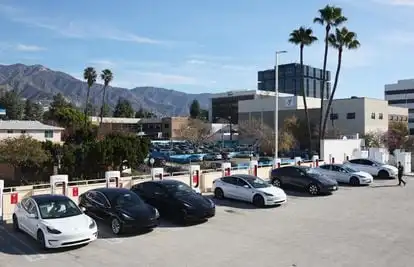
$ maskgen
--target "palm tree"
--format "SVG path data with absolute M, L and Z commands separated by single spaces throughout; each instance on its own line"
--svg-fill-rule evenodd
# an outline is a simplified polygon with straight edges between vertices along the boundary
M 309 151 L 313 150 L 312 149 L 311 140 L 312 142 L 312 136 L 309 116 L 307 104 L 306 94 L 304 86 L 304 76 L 303 59 L 303 55 L 304 47 L 312 45 L 318 39 L 313 34 L 313 32 L 311 28 L 300 27 L 300 28 L 293 31 L 290 35 L 289 42 L 299 46 L 300 50 L 300 62 L 301 76 L 300 89 L 303 97 L 304 107 L 309 139 Z
M 325 94 L 324 93 L 325 89 L 326 77 L 325 78 L 326 73 L 326 69 L 328 54 L 329 38 L 330 32 L 332 28 L 337 27 L 347 21 L 347 18 L 342 15 L 342 9 L 334 6 L 326 5 L 324 8 L 319 10 L 319 17 L 314 18 L 313 22 L 325 26 L 325 36 L 324 40 L 325 44 L 324 56 L 323 67 L 323 78 L 321 86 L 321 103 L 319 121 L 319 143 L 324 137 L 324 133 L 322 132 L 323 112 L 323 107 Z
M 106 90 L 109 84 L 113 79 L 113 74 L 110 69 L 106 69 L 104 70 L 103 70 L 100 76 L 101 80 L 103 80 L 104 84 L 103 91 L 102 103 L 100 115 L 100 123 L 102 123 L 103 119 L 104 108 L 105 104 Z
M 97 77 L 97 74 L 94 68 L 92 67 L 89 67 L 85 68 L 83 76 L 87 83 L 88 87 L 87 91 L 86 102 L 84 111 L 85 121 L 85 127 L 86 127 L 88 119 L 87 115 L 88 109 L 89 100 L 90 90 L 92 86 L 96 81 Z
M 336 29 L 335 34 L 330 34 L 329 39 L 328 37 L 329 45 L 334 48 L 338 50 L 338 57 L 337 66 L 334 83 L 332 92 L 329 98 L 327 108 L 325 112 L 325 116 L 323 121 L 323 125 L 322 132 L 325 133 L 329 112 L 335 93 L 337 88 L 342 61 L 343 50 L 345 49 L 352 50 L 360 48 L 360 43 L 357 39 L 356 33 L 349 31 L 345 26 L 341 29 Z

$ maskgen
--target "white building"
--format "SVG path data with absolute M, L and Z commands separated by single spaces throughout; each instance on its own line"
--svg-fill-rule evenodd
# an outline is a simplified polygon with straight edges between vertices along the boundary
M 399 80 L 394 84 L 385 84 L 384 96 L 386 101 L 387 99 L 389 104 L 395 106 L 404 107 L 408 109 L 409 118 L 408 121 L 408 125 L 410 129 L 410 135 L 414 134 L 414 79 L 407 79 L 405 80 Z
M 38 121 L 0 121 L 0 141 L 9 138 L 17 138 L 23 135 L 29 136 L 36 140 L 43 142 L 48 141 L 55 143 L 61 143 L 61 135 L 64 129 L 64 128 L 46 125 Z

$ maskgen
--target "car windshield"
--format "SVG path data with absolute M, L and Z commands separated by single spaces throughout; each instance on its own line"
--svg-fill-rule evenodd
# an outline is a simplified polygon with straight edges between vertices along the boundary
M 191 194 L 195 192 L 191 187 L 186 184 L 182 183 L 172 183 L 168 184 L 165 184 L 167 191 L 173 195 L 182 195 Z
M 76 216 L 82 214 L 81 210 L 78 207 L 72 200 L 68 199 L 61 199 L 57 200 L 47 201 L 41 202 L 37 202 L 38 204 L 39 209 L 40 213 L 42 219 L 56 219 L 69 217 Z
M 381 166 L 385 164 L 378 161 L 372 160 L 371 160 L 374 164 L 380 166 Z
M 263 180 L 257 177 L 251 176 L 253 177 L 245 178 L 247 177 L 242 177 L 254 188 L 266 188 L 271 186 L 270 184 Z
M 348 166 L 342 166 L 342 167 L 346 172 L 351 173 L 358 172 L 358 171 Z
M 116 201 L 116 205 L 120 207 L 129 207 L 138 205 L 142 204 L 143 201 L 141 200 L 139 196 L 134 193 L 126 193 L 119 196 Z

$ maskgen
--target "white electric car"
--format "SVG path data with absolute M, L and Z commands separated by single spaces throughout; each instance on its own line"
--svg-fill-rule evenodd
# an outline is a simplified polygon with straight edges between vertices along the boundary
M 350 167 L 359 171 L 363 171 L 369 173 L 374 176 L 376 176 L 380 178 L 396 178 L 398 173 L 398 169 L 395 167 L 391 165 L 386 164 L 370 159 L 364 158 L 360 158 L 358 159 L 353 159 L 346 162 L 344 164 Z
M 373 176 L 366 172 L 356 170 L 348 166 L 341 164 L 325 164 L 313 169 L 316 171 L 327 176 L 328 177 L 335 180 L 339 183 L 344 183 L 354 185 L 354 186 L 371 184 L 373 181 Z
M 16 205 L 13 216 L 13 226 L 16 231 L 22 230 L 37 240 L 42 249 L 74 246 L 88 243 L 97 239 L 98 235 L 97 223 L 91 218 L 83 213 L 83 211 L 70 199 L 63 195 L 54 195 L 46 194 L 44 195 L 35 195 L 30 197 L 24 198 L 21 202 Z
M 213 185 L 213 191 L 216 198 L 219 199 L 227 198 L 232 199 L 250 202 L 259 207 L 271 205 L 280 205 L 287 202 L 287 196 L 283 190 L 268 183 L 258 177 L 249 175 L 240 174 L 238 175 L 227 176 L 214 180 Z

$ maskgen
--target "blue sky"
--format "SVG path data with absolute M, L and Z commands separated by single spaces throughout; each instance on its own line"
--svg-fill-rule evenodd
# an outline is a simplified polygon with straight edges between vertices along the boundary
M 113 70 L 115 77 L 113 85 L 131 88 L 138 86 L 160 86 L 187 92 L 217 92 L 242 89 L 255 89 L 257 85 L 257 71 L 274 66 L 274 50 L 287 50 L 289 54 L 284 54 L 280 59 L 280 63 L 299 62 L 299 49 L 286 42 L 292 30 L 302 25 L 311 27 L 322 41 L 323 28 L 311 23 L 318 10 L 329 2 L 318 0 L 296 0 L 286 1 L 264 0 L 214 0 L 204 1 L 182 0 L 134 0 L 112 1 L 105 0 L 39 1 L 28 0 L 14 1 L 0 0 L 0 64 L 41 64 L 49 68 L 66 72 L 76 77 L 81 77 L 85 66 L 92 66 L 98 69 L 109 68 Z M 346 27 L 356 32 L 362 45 L 358 51 L 346 52 L 344 56 L 343 71 L 340 79 L 337 97 L 347 97 L 353 95 L 383 98 L 384 84 L 414 76 L 412 65 L 414 41 L 414 0 L 338 0 L 328 3 L 340 6 L 349 20 Z M 318 67 L 322 67 L 323 43 L 319 42 L 305 50 L 305 63 Z M 336 51 L 331 50 L 328 67 L 333 72 L 336 66 Z

